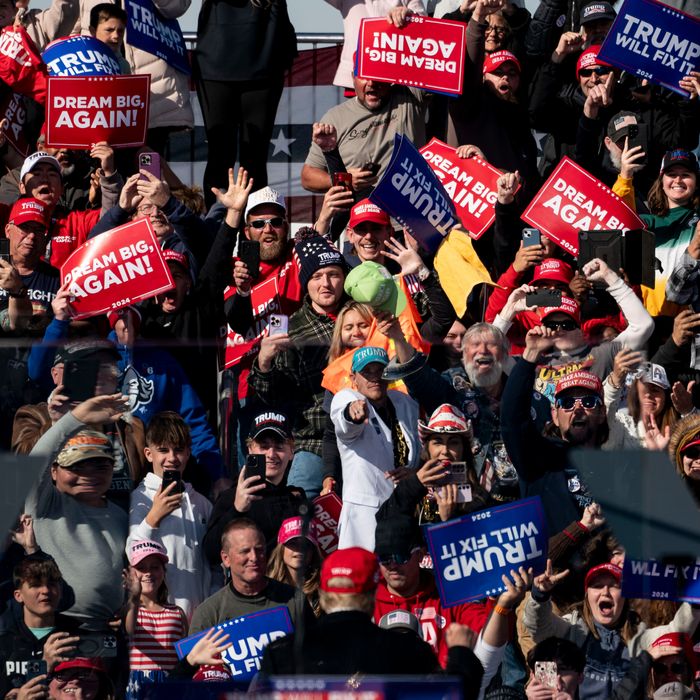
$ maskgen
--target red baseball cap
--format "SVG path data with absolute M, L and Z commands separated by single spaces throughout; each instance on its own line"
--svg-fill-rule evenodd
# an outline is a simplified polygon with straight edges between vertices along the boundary
M 16 201 L 13 205 L 9 216 L 8 221 L 18 226 L 24 223 L 31 222 L 36 222 L 42 224 L 46 229 L 48 226 L 47 207 L 42 201 L 32 198 L 23 198 Z
M 140 311 L 135 306 L 129 306 L 108 312 L 106 315 L 111 328 L 113 329 L 119 319 L 125 317 L 128 312 L 132 312 L 134 315 L 133 321 L 137 326 L 140 325 L 141 319 Z
M 593 45 L 581 53 L 577 61 L 576 70 L 576 76 L 579 80 L 581 70 L 596 66 L 600 66 L 613 67 L 608 63 L 598 59 L 598 54 L 601 48 L 601 45 Z
M 359 547 L 352 547 L 333 552 L 323 562 L 321 572 L 320 588 L 326 592 L 339 593 L 361 593 L 371 591 L 376 588 L 379 578 L 378 560 L 375 554 Z
M 562 296 L 561 304 L 559 306 L 549 307 L 544 307 L 541 312 L 541 317 L 543 321 L 546 317 L 555 313 L 562 313 L 568 315 L 580 325 L 580 307 L 577 301 L 569 297 Z
M 570 265 L 563 261 L 556 258 L 547 258 L 539 265 L 535 267 L 532 282 L 534 284 L 542 280 L 561 282 L 568 285 L 574 276 L 574 272 Z
M 390 226 L 391 222 L 389 215 L 380 208 L 369 199 L 363 199 L 352 207 L 349 219 L 348 227 L 353 228 L 361 223 L 368 222 L 373 222 L 378 224 Z
M 483 68 L 483 72 L 484 74 L 493 72 L 503 64 L 508 62 L 512 62 L 520 74 L 521 70 L 521 65 L 517 57 L 512 52 L 505 50 L 501 50 L 486 54 L 484 59 Z
M 106 668 L 100 658 L 93 658 L 77 657 L 59 663 L 54 669 L 53 674 L 73 668 L 81 668 L 94 670 L 106 674 L 107 672 Z
M 694 674 L 697 668 L 697 658 L 691 640 L 687 634 L 678 632 L 669 632 L 660 636 L 649 645 L 653 648 L 664 647 L 680 647 Z
M 171 261 L 176 262 L 182 266 L 185 270 L 189 270 L 189 261 L 186 255 L 182 253 L 172 249 L 166 249 L 162 251 L 164 260 L 167 262 Z
M 567 390 L 574 388 L 581 388 L 590 390 L 601 396 L 603 395 L 603 389 L 601 381 L 597 376 L 589 372 L 583 371 L 577 371 L 569 374 L 559 380 L 556 385 L 555 390 L 555 397 Z
M 619 584 L 622 579 L 622 569 L 614 564 L 608 563 L 604 563 L 591 568 L 586 575 L 584 583 L 584 589 L 587 590 L 594 578 L 601 574 L 608 574 L 614 577 Z
M 208 682 L 225 682 L 231 680 L 232 674 L 229 668 L 225 663 L 221 665 L 200 665 L 192 678 L 193 681 Z

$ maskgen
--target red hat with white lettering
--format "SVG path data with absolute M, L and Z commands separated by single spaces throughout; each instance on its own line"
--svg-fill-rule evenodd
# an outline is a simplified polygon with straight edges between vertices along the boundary
M 555 313 L 562 313 L 569 316 L 580 325 L 580 306 L 576 300 L 566 296 L 562 296 L 560 305 L 551 307 L 544 307 L 541 311 L 541 316 L 542 320 Z
M 192 681 L 215 682 L 225 682 L 231 680 L 232 674 L 228 666 L 224 663 L 221 665 L 201 665 L 192 677 Z
M 622 569 L 614 564 L 608 563 L 604 563 L 593 567 L 587 572 L 584 582 L 584 589 L 587 590 L 595 578 L 600 575 L 605 574 L 611 575 L 619 584 L 622 579 Z
M 363 199 L 353 206 L 351 210 L 348 227 L 353 228 L 361 223 L 368 222 L 373 222 L 378 224 L 390 226 L 391 222 L 389 215 L 369 199 Z
M 162 251 L 163 258 L 167 262 L 175 262 L 181 265 L 185 270 L 189 270 L 189 260 L 185 254 L 175 250 L 171 249 L 166 249 Z
M 379 580 L 378 560 L 375 554 L 359 547 L 353 547 L 332 552 L 323 562 L 321 572 L 320 588 L 326 592 L 355 594 L 371 591 L 375 589 Z
M 483 66 L 483 72 L 484 74 L 493 72 L 503 64 L 509 62 L 513 63 L 517 69 L 519 74 L 521 71 L 521 65 L 517 57 L 509 51 L 505 50 L 500 50 L 485 55 Z
M 574 388 L 586 389 L 592 391 L 602 397 L 603 395 L 603 389 L 601 381 L 596 375 L 586 371 L 577 371 L 568 374 L 557 382 L 555 389 L 555 397 L 568 390 Z
M 563 261 L 556 258 L 549 258 L 544 260 L 541 264 L 535 267 L 532 282 L 532 284 L 542 281 L 551 281 L 560 282 L 568 285 L 574 276 L 574 272 L 570 265 Z
M 48 226 L 47 207 L 42 201 L 32 198 L 24 198 L 16 201 L 13 205 L 8 219 L 9 223 L 19 226 L 25 223 L 32 222 L 41 223 L 46 229 Z
M 581 70 L 597 66 L 600 66 L 612 68 L 610 64 L 597 58 L 602 45 L 593 45 L 581 53 L 578 59 L 576 69 L 576 76 L 579 80 Z

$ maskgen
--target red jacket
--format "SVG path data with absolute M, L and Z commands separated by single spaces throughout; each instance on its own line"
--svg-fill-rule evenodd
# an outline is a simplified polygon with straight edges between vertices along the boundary
M 424 642 L 428 642 L 438 656 L 440 665 L 445 669 L 448 651 L 445 639 L 445 631 L 450 624 L 454 622 L 466 625 L 478 634 L 485 625 L 494 604 L 488 599 L 483 602 L 463 604 L 448 608 L 442 607 L 433 576 L 429 572 L 421 570 L 421 588 L 415 595 L 405 598 L 390 593 L 384 581 L 380 581 L 376 593 L 374 615 L 374 619 L 377 624 L 381 617 L 387 613 L 398 609 L 412 612 L 420 620 Z

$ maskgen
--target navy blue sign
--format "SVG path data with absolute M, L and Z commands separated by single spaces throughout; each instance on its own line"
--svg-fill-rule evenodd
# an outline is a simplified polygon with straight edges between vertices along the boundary
M 218 624 L 212 629 L 225 631 L 230 637 L 231 646 L 222 654 L 222 658 L 230 669 L 234 680 L 247 680 L 253 677 L 259 669 L 264 649 L 269 643 L 292 632 L 293 628 L 288 608 L 284 606 L 278 606 Z M 175 647 L 178 656 L 181 660 L 191 651 L 194 646 L 209 630 L 204 630 L 176 642 Z
M 425 534 L 435 569 L 440 599 L 443 605 L 448 607 L 490 596 L 497 596 L 506 589 L 500 577 L 521 566 L 533 568 L 535 574 L 543 572 L 546 564 L 548 539 L 544 524 L 544 516 L 540 497 L 534 497 L 486 510 L 473 513 L 458 519 L 425 527 Z
M 370 196 L 371 200 L 409 230 L 414 237 L 430 252 L 435 252 L 444 238 L 459 221 L 456 215 L 453 203 L 432 169 L 410 140 L 402 135 L 395 135 L 394 146 L 391 160 L 382 177 Z
M 174 68 L 188 75 L 191 73 L 185 42 L 177 19 L 163 17 L 153 4 L 152 0 L 128 0 L 126 9 L 128 16 L 127 40 L 130 45 L 152 54 L 165 61 Z
M 77 35 L 57 40 L 49 44 L 42 54 L 43 61 L 47 64 L 49 76 L 93 76 L 120 75 L 121 71 L 118 59 L 110 47 L 103 42 L 93 37 Z
M 698 69 L 700 53 L 700 20 L 654 0 L 625 0 L 599 53 L 599 58 L 638 76 L 649 80 L 683 95 L 688 94 L 678 86 L 679 79 Z
M 638 560 L 626 558 L 623 569 L 622 592 L 625 598 L 656 599 L 700 603 L 700 560 L 688 565 L 677 566 L 672 564 L 667 564 L 654 560 Z

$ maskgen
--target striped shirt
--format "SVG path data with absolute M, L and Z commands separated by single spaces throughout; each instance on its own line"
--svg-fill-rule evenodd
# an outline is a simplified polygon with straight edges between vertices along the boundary
M 169 606 L 159 611 L 149 611 L 142 607 L 138 608 L 136 627 L 129 644 L 130 662 L 130 670 L 160 670 L 169 671 L 177 664 L 178 660 L 174 647 L 174 643 L 184 637 L 185 633 L 181 610 L 176 606 Z

